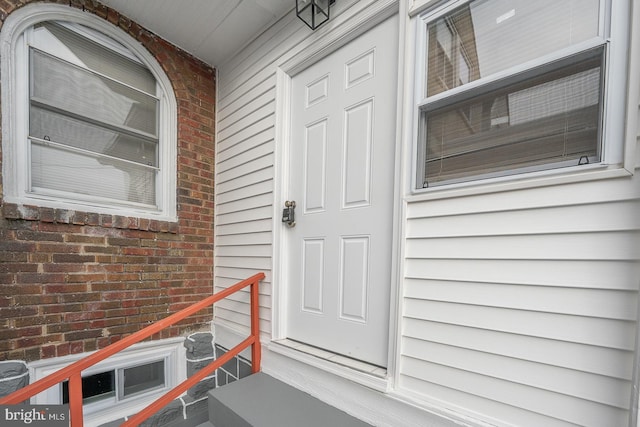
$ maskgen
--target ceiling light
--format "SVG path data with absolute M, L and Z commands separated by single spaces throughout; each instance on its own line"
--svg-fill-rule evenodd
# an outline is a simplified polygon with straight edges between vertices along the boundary
M 334 0 L 296 0 L 296 14 L 303 22 L 313 30 L 314 30 L 324 23 L 329 20 L 329 13 L 330 5 L 336 1 Z

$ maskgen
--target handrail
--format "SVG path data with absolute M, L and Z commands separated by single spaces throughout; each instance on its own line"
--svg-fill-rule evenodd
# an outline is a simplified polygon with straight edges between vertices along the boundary
M 246 287 L 251 285 L 251 333 L 249 337 L 229 351 L 206 366 L 158 399 L 153 403 L 123 423 L 120 427 L 132 427 L 137 426 L 167 404 L 237 355 L 243 350 L 251 346 L 252 366 L 252 372 L 257 373 L 260 369 L 261 350 L 259 335 L 258 298 L 259 294 L 258 283 L 265 278 L 265 273 L 258 273 L 224 290 L 173 314 L 82 359 L 0 399 L 0 405 L 18 404 L 47 389 L 59 383 L 69 379 L 70 427 L 83 427 L 82 390 L 82 371 L 100 362 L 114 354 L 166 328 Z

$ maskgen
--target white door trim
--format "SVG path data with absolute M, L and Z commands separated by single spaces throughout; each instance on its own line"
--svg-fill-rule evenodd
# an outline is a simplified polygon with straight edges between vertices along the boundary
M 335 17 L 336 22 L 324 28 L 325 32 L 319 31 L 305 41 L 309 45 L 298 54 L 278 66 L 285 74 L 291 77 L 333 52 L 393 15 L 398 12 L 399 4 L 398 0 L 370 0 L 355 13 L 338 22 L 342 16 Z M 346 10 L 342 15 L 347 15 Z
M 287 168 L 290 137 L 291 118 L 290 114 L 292 77 L 309 66 L 338 49 L 365 32 L 398 12 L 399 4 L 398 0 L 371 0 L 356 3 L 335 18 L 324 28 L 305 40 L 306 46 L 301 53 L 277 66 L 276 81 L 275 168 L 273 219 L 273 249 L 272 330 L 271 339 L 274 341 L 286 339 L 287 267 L 287 248 L 281 220 L 282 209 L 287 196 L 289 172 Z M 397 118 L 396 123 L 397 147 L 394 168 L 394 199 L 391 272 L 392 276 L 389 324 L 388 363 L 387 378 L 393 378 L 396 357 L 398 286 L 399 244 L 400 192 L 401 176 L 399 167 L 401 153 L 399 139 L 401 124 Z M 399 83 L 398 98 L 402 93 Z M 402 42 L 401 29 L 400 42 Z

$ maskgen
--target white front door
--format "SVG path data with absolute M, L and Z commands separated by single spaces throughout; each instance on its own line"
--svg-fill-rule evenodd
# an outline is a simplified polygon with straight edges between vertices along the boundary
M 390 296 L 396 105 L 398 16 L 387 20 L 293 77 L 292 84 L 288 198 L 296 202 L 296 225 L 283 231 L 287 244 L 288 285 L 287 338 L 380 366 L 387 365 Z

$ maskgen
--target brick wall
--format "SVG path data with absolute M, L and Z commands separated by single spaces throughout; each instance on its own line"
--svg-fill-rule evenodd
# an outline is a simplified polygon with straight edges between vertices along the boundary
M 213 209 L 215 73 L 213 69 L 112 10 L 92 0 L 66 0 L 59 3 L 95 14 L 121 28 L 144 45 L 161 64 L 173 85 L 178 106 L 177 195 L 179 219 L 177 223 L 65 210 L 2 204 L 0 218 L 0 360 L 17 359 L 29 361 L 66 355 L 99 349 L 211 294 L 213 269 Z M 167 329 L 155 338 L 168 338 L 209 327 L 212 311 L 202 311 L 175 327 Z M 2 0 L 0 4 L 0 18 L 3 22 L 12 11 L 30 2 L 23 0 Z

